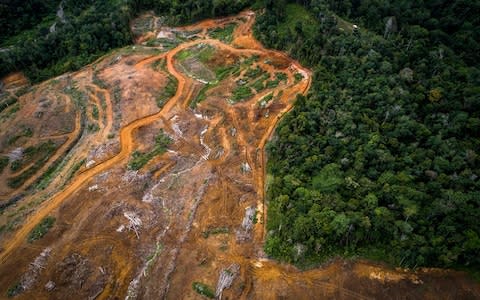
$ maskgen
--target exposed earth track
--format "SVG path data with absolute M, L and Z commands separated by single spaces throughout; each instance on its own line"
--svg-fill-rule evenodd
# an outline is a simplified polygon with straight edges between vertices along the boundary
M 205 282 L 214 289 L 219 273 L 230 264 L 237 263 L 241 269 L 231 288 L 224 291 L 223 296 L 230 299 L 324 298 L 331 299 L 361 299 L 384 298 L 395 293 L 409 292 L 413 297 L 426 298 L 433 297 L 440 291 L 448 296 L 479 296 L 479 286 L 465 279 L 463 274 L 452 272 L 447 274 L 437 270 L 414 273 L 403 270 L 394 270 L 367 262 L 335 261 L 324 267 L 302 272 L 293 267 L 268 260 L 263 253 L 267 207 L 265 200 L 265 147 L 281 117 L 292 109 L 296 95 L 308 93 L 311 82 L 312 73 L 282 52 L 265 49 L 251 34 L 256 15 L 251 12 L 244 12 L 238 16 L 215 20 L 208 20 L 175 30 L 192 31 L 199 30 L 199 39 L 185 41 L 167 52 L 146 56 L 140 53 L 110 59 L 116 63 L 106 63 L 108 57 L 93 63 L 103 65 L 98 77 L 108 83 L 108 89 L 92 83 L 92 71 L 89 66 L 73 74 L 80 87 L 99 108 L 100 131 L 77 151 L 84 152 L 105 142 L 114 132 L 116 112 L 128 99 L 116 103 L 111 99 L 127 83 L 140 90 L 162 86 L 164 79 L 152 72 L 152 64 L 164 58 L 166 71 L 177 80 L 177 91 L 157 111 L 143 110 L 143 115 L 121 127 L 118 133 L 118 151 L 111 151 L 89 168 L 83 167 L 62 190 L 50 197 L 33 212 L 19 229 L 2 241 L 0 256 L 0 282 L 2 293 L 24 277 L 31 262 L 47 246 L 52 248 L 52 255 L 34 286 L 20 293 L 17 298 L 61 299 L 66 297 L 108 299 L 118 298 L 161 299 L 202 298 L 192 288 L 192 282 Z M 207 93 L 207 98 L 193 110 L 188 107 L 203 85 L 200 81 L 177 70 L 178 56 L 185 51 L 203 45 L 210 45 L 222 59 L 242 60 L 258 54 L 259 58 L 254 64 L 274 78 L 276 72 L 284 72 L 287 76 L 286 81 L 264 91 L 255 92 L 243 102 L 229 103 L 235 83 L 233 74 Z M 149 161 L 139 171 L 129 170 L 126 166 L 134 151 L 152 149 L 152 141 L 160 128 L 173 139 L 167 152 Z M 28 235 L 41 220 L 50 215 L 56 216 L 57 222 L 51 232 L 33 244 L 26 243 Z M 224 26 L 230 23 L 237 24 L 231 45 L 209 37 L 207 29 Z M 108 79 L 118 66 L 124 67 L 128 75 L 113 74 L 119 78 L 118 90 L 112 88 L 116 83 Z M 57 288 L 49 292 L 43 287 L 50 279 L 57 283 Z M 275 99 L 263 107 L 258 102 L 270 93 Z M 442 284 L 445 280 L 458 284 L 455 292 Z M 248 218 L 248 211 L 254 208 L 257 222 Z M 297 71 L 305 76 L 298 82 L 294 82 L 294 75 Z M 68 141 L 80 127 L 78 112 L 75 128 Z M 134 101 L 137 106 L 146 106 L 144 98 Z M 105 109 L 101 105 L 100 93 L 105 99 Z M 155 27 L 157 22 L 155 17 L 149 27 Z M 432 284 L 423 286 L 422 280 Z M 144 36 L 156 36 L 150 32 Z M 82 280 L 81 286 L 75 280 Z

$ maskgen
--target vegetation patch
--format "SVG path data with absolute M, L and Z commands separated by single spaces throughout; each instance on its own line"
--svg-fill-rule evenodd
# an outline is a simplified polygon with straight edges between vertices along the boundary
M 232 97 L 231 100 L 234 103 L 245 100 L 252 97 L 253 95 L 252 90 L 250 87 L 246 86 L 240 86 L 234 89 Z
M 92 105 L 92 117 L 96 120 L 100 119 L 99 118 L 99 111 L 97 105 Z
M 128 164 L 128 168 L 134 170 L 139 170 L 144 166 L 153 158 L 158 155 L 162 154 L 166 151 L 168 146 L 173 141 L 170 137 L 163 132 L 162 128 L 159 133 L 155 139 L 155 145 L 152 151 L 145 153 L 135 150 L 132 154 L 130 161 Z
M 269 102 L 273 100 L 274 96 L 273 97 L 273 92 L 270 93 L 259 100 L 258 105 L 262 108 L 266 107 L 266 106 Z
M 240 65 L 238 64 L 232 64 L 234 65 L 226 66 L 222 66 L 218 67 L 215 71 L 216 81 L 212 83 L 206 83 L 199 92 L 197 96 L 192 101 L 189 106 L 194 109 L 197 105 L 197 104 L 206 99 L 206 92 L 210 89 L 215 87 L 222 81 L 231 75 L 238 75 L 240 71 Z
M 192 285 L 193 290 L 199 294 L 208 298 L 212 298 L 211 299 L 215 298 L 215 294 L 212 288 L 209 286 L 203 283 L 199 282 L 193 282 Z
M 177 90 L 178 85 L 178 81 L 174 76 L 170 75 L 167 77 L 168 81 L 165 87 L 161 92 L 156 98 L 156 103 L 158 108 L 162 108 L 167 101 L 174 96 Z
M 297 72 L 294 75 L 294 82 L 297 83 L 304 79 L 303 75 L 301 73 Z
M 28 242 L 31 243 L 41 238 L 48 233 L 48 231 L 52 228 L 54 224 L 56 219 L 53 217 L 49 216 L 42 219 L 42 220 L 39 224 L 35 226 L 33 230 L 29 233 L 28 238 Z
M 237 24 L 233 23 L 229 23 L 222 27 L 215 28 L 208 31 L 208 34 L 211 38 L 220 40 L 221 41 L 227 43 L 231 43 L 233 38 L 233 32 Z
M 202 232 L 202 236 L 206 239 L 207 238 L 211 235 L 222 234 L 226 234 L 230 232 L 229 228 L 227 227 L 215 227 L 217 228 L 212 228 Z
M 206 44 L 200 44 L 191 48 L 183 50 L 177 54 L 178 63 L 183 72 L 192 78 L 193 78 L 204 83 L 214 83 L 216 75 L 212 69 L 214 68 L 210 66 L 210 61 L 216 52 L 216 48 Z
M 14 297 L 19 294 L 23 292 L 23 287 L 21 283 L 22 282 L 17 282 L 12 286 L 8 288 L 7 293 L 7 297 L 11 298 Z

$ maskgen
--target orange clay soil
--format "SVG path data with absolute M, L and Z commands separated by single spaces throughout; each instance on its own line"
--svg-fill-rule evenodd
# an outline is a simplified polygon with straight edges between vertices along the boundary
M 187 40 L 169 51 L 150 55 L 142 54 L 142 50 L 132 53 L 108 56 L 75 73 L 58 78 L 61 86 L 73 81 L 89 103 L 95 103 L 99 110 L 97 132 L 83 132 L 82 137 L 69 153 L 66 166 L 45 190 L 25 197 L 16 204 L 20 207 L 43 195 L 47 199 L 33 210 L 17 231 L 3 235 L 0 256 L 0 284 L 2 297 L 19 282 L 22 287 L 17 299 L 164 299 L 203 299 L 191 286 L 196 282 L 205 284 L 224 299 L 295 299 L 454 298 L 480 298 L 480 287 L 461 272 L 438 270 L 407 271 L 365 261 L 335 260 L 322 267 L 305 271 L 267 259 L 262 250 L 265 234 L 265 144 L 271 137 L 277 123 L 292 107 L 296 95 L 307 93 L 311 83 L 311 72 L 281 52 L 264 49 L 253 37 L 251 28 L 255 20 L 254 12 L 245 12 L 240 15 L 219 20 L 209 20 L 175 30 L 198 31 L 195 40 Z M 177 55 L 186 49 L 193 53 L 206 45 L 213 47 L 214 53 L 207 65 L 220 68 L 226 61 L 240 64 L 246 59 L 258 56 L 253 65 L 261 68 L 274 79 L 275 72 L 284 72 L 288 78 L 275 87 L 256 92 L 244 102 L 231 103 L 233 90 L 246 68 L 241 69 L 239 74 L 231 74 L 205 92 L 206 98 L 193 110 L 188 107 L 205 84 L 181 72 Z M 152 159 L 139 171 L 128 170 L 127 164 L 134 150 L 150 152 L 161 128 L 172 140 L 167 152 Z M 220 27 L 232 22 L 237 24 L 230 46 L 208 36 L 208 28 Z M 28 234 L 45 216 L 55 216 L 56 223 L 44 237 L 31 243 L 27 242 Z M 176 93 L 159 109 L 155 109 L 155 98 L 165 87 L 168 73 L 178 81 Z M 69 167 L 83 157 L 88 161 L 69 182 L 59 179 L 67 175 Z M 76 108 L 77 117 L 72 135 L 79 129 L 80 109 Z M 154 64 L 164 61 L 166 66 L 163 72 L 154 69 Z M 94 122 L 89 107 L 83 122 Z M 223 277 L 224 287 L 217 290 L 218 277 Z M 295 83 L 294 76 L 298 71 L 304 78 Z M 274 98 L 268 102 L 261 100 L 270 94 Z M 11 216 L 17 211 L 11 207 L 6 210 Z M 157 31 L 144 33 L 148 37 L 155 36 Z M 49 254 L 41 258 L 42 251 Z

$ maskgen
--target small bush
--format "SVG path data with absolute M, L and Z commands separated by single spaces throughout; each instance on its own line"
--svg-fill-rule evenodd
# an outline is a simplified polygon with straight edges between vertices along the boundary
M 216 228 L 209 229 L 207 230 L 202 232 L 202 236 L 206 239 L 207 238 L 211 235 L 220 234 L 228 234 L 229 232 L 229 228 L 227 227 L 218 227 Z
M 203 283 L 199 282 L 193 282 L 192 286 L 193 290 L 194 290 L 199 294 L 212 299 L 215 298 L 215 294 L 213 290 L 207 285 Z
M 7 293 L 7 297 L 11 298 L 23 292 L 23 288 L 20 282 L 18 282 L 12 286 L 8 288 Z
M 297 73 L 294 74 L 295 82 L 296 83 L 300 82 L 304 78 L 302 74 L 297 72 Z
M 49 229 L 53 227 L 54 224 L 56 219 L 50 216 L 43 219 L 42 220 L 29 234 L 28 238 L 28 242 L 30 243 L 41 238 L 46 234 L 48 233 Z

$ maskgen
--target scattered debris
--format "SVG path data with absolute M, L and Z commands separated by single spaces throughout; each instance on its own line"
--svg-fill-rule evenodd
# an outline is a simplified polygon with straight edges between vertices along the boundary
M 44 286 L 45 288 L 45 290 L 49 291 L 49 292 L 55 289 L 56 285 L 53 281 L 48 281 L 46 285 Z
M 244 174 L 245 173 L 251 172 L 251 168 L 249 164 L 247 163 L 249 162 L 245 162 L 244 163 L 243 162 L 241 166 L 241 170 Z
M 171 119 L 172 123 L 172 126 L 171 126 L 175 133 L 175 137 L 172 138 L 175 140 L 177 140 L 179 138 L 183 138 L 183 133 L 180 128 L 178 124 L 175 122 L 178 118 L 178 116 L 176 115 Z
M 96 161 L 94 160 L 89 160 L 85 163 L 87 164 L 85 165 L 87 169 L 95 165 L 96 163 Z
M 200 136 L 200 143 L 205 149 L 205 154 L 201 156 L 204 160 L 208 160 L 209 157 L 211 152 L 211 148 L 204 142 L 204 138 L 206 133 L 208 130 L 208 126 L 207 126 L 201 131 Z
M 19 147 L 11 151 L 10 153 L 6 155 L 10 160 L 10 161 L 14 161 L 21 160 L 23 157 L 23 148 Z
M 239 275 L 240 267 L 238 264 L 234 263 L 227 268 L 222 270 L 220 273 L 219 279 L 218 279 L 216 291 L 215 295 L 216 299 L 221 299 L 222 297 L 222 293 L 224 289 L 228 289 L 232 284 L 235 278 Z
M 58 284 L 61 286 L 67 285 L 75 289 L 81 289 L 87 281 L 92 271 L 92 267 L 88 259 L 84 257 L 77 253 L 72 253 L 72 254 L 64 258 L 62 262 L 59 263 L 57 267 L 59 280 Z
M 256 218 L 256 207 L 254 206 L 250 206 L 245 209 L 245 215 L 242 221 L 241 227 L 237 230 L 236 234 L 236 238 L 237 242 L 243 242 L 247 241 L 251 239 L 251 231 L 253 227 L 255 218 Z
M 131 170 L 127 169 L 122 177 L 122 181 L 126 183 L 133 183 L 133 182 L 142 180 L 148 177 L 148 174 L 139 174 L 138 170 Z
M 28 270 L 23 276 L 21 282 L 22 290 L 25 291 L 31 288 L 34 284 L 38 278 L 42 269 L 45 269 L 46 264 L 51 252 L 51 248 L 45 248 L 35 259 L 32 263 L 30 263 Z
M 98 184 L 96 184 L 94 185 L 89 187 L 88 190 L 90 192 L 92 192 L 98 190 L 99 188 Z
M 127 227 L 128 230 L 133 230 L 135 233 L 137 237 L 138 240 L 139 238 L 139 234 L 138 232 L 142 225 L 142 222 L 139 216 L 134 212 L 125 212 L 124 215 L 129 221 L 129 223 Z

